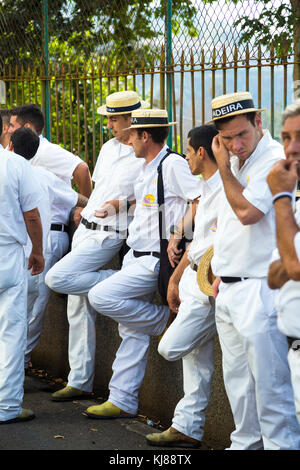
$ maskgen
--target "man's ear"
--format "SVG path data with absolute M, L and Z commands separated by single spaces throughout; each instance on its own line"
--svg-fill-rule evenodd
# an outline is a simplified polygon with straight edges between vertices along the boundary
M 203 160 L 205 153 L 205 151 L 204 147 L 202 147 L 200 146 L 197 151 L 197 157 L 199 160 Z

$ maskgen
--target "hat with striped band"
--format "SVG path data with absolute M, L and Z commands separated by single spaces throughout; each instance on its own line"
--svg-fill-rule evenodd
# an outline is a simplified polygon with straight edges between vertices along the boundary
M 105 115 L 119 115 L 131 113 L 131 112 L 140 108 L 146 108 L 150 106 L 146 101 L 140 100 L 138 94 L 134 91 L 122 91 L 120 92 L 116 92 L 111 94 L 106 97 L 106 104 L 101 106 L 97 110 L 98 114 Z
M 238 115 L 253 112 L 258 112 L 265 111 L 265 109 L 258 109 L 255 107 L 253 99 L 251 93 L 247 92 L 238 92 L 219 96 L 213 99 L 211 103 L 212 109 L 212 120 L 208 122 L 210 123 L 220 119 Z
M 130 129 L 141 128 L 167 127 L 177 124 L 176 122 L 169 122 L 168 118 L 168 114 L 166 110 L 160 109 L 138 109 L 140 110 L 133 111 L 131 115 L 131 124 Z

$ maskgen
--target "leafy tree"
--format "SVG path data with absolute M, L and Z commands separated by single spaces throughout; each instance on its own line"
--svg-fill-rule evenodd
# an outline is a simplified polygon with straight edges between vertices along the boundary
M 241 26 L 241 37 L 240 42 L 248 42 L 253 38 L 262 45 L 269 47 L 272 42 L 277 52 L 277 57 L 282 58 L 286 57 L 288 53 L 293 54 L 295 59 L 296 65 L 294 68 L 294 81 L 300 80 L 300 0 L 288 0 L 280 5 L 276 8 L 273 7 L 274 0 L 254 0 L 254 3 L 263 5 L 262 11 L 258 17 L 244 16 L 239 19 L 235 22 L 235 26 Z M 227 0 L 235 4 L 241 3 L 244 0 Z M 218 0 L 203 0 L 204 3 L 212 3 Z

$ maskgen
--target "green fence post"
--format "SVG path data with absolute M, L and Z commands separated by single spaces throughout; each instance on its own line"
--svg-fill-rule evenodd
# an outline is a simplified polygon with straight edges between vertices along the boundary
M 49 99 L 50 92 L 49 88 L 50 88 L 48 73 L 49 75 L 49 51 L 48 47 L 49 43 L 48 22 L 48 0 L 43 0 L 43 55 L 44 61 L 45 79 L 43 83 L 43 101 L 42 105 L 45 118 L 45 136 L 49 141 L 51 137 L 50 132 L 50 97 Z
M 167 52 L 166 57 L 167 64 L 166 70 L 167 68 L 167 108 L 169 120 L 171 123 L 172 119 L 172 78 L 171 69 L 172 47 L 172 0 L 167 0 L 166 11 L 166 48 Z M 168 140 L 167 142 L 169 147 L 172 148 L 172 136 L 173 138 L 172 126 L 170 126 L 169 131 Z

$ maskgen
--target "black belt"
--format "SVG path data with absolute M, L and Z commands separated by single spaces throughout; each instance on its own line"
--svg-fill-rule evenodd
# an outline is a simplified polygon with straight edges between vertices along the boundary
M 68 232 L 69 231 L 69 227 L 63 224 L 51 224 L 51 230 L 56 231 Z
M 250 279 L 245 277 L 244 278 L 238 277 L 222 277 L 221 275 L 220 279 L 221 277 L 222 282 L 227 283 L 232 283 L 239 282 L 243 280 Z
M 119 231 L 114 228 L 110 226 L 105 226 L 98 224 L 94 222 L 89 222 L 85 219 L 83 218 L 82 217 L 81 222 L 87 229 L 95 230 L 112 231 L 113 231 L 117 233 L 121 233 Z
M 133 250 L 133 254 L 135 257 L 139 257 L 144 256 L 151 255 L 157 258 L 160 258 L 160 253 L 156 252 L 142 252 Z
M 298 338 L 288 337 L 287 335 L 288 346 L 294 350 L 296 350 L 300 349 L 300 339 Z

